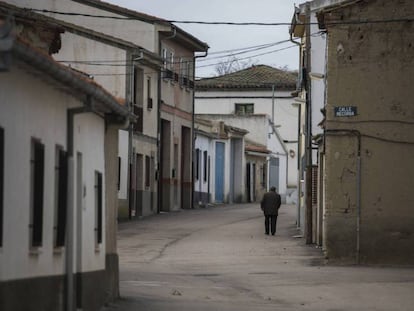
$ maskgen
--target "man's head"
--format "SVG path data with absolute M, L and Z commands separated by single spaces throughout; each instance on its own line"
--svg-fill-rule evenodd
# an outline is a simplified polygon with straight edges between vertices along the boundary
M 270 191 L 276 192 L 276 187 L 272 186 L 270 189 Z

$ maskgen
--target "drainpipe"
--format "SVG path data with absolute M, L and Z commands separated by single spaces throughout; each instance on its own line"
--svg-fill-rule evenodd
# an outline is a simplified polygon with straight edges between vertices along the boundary
M 131 183 L 133 163 L 134 162 L 133 153 L 133 137 L 134 133 L 133 129 L 134 123 L 128 123 L 128 170 L 127 185 L 128 207 L 128 218 L 130 219 L 132 218 L 133 198 L 133 193 L 131 187 L 132 181 Z M 139 61 L 144 58 L 143 51 L 139 49 L 139 56 L 135 58 L 132 58 L 132 62 L 130 70 L 129 89 L 130 89 L 129 94 L 129 102 L 130 108 L 129 106 L 130 113 L 134 113 L 133 109 L 134 101 L 134 82 L 135 84 L 134 77 L 135 68 L 134 66 L 134 62 Z
M 194 128 L 195 116 L 195 93 L 196 89 L 195 76 L 195 70 L 196 60 L 199 58 L 204 58 L 208 56 L 208 50 L 206 50 L 204 55 L 200 55 L 196 56 L 193 57 L 193 72 L 194 86 L 192 94 L 192 120 L 191 141 L 192 144 L 191 149 L 193 154 L 192 159 L 192 160 L 191 181 L 192 188 L 191 193 L 191 208 L 194 208 L 193 202 L 194 194 L 194 160 L 195 140 Z
M 273 83 L 272 88 L 272 123 L 273 127 L 275 125 L 274 120 L 275 103 L 275 86 Z
M 357 178 L 356 199 L 357 214 L 356 229 L 356 260 L 357 264 L 360 264 L 360 243 L 361 237 L 360 239 L 361 215 L 361 134 L 358 130 L 344 129 L 325 129 L 325 135 L 341 136 L 350 135 L 356 136 L 358 140 L 357 159 L 357 164 L 356 162 L 357 170 Z
M 157 119 L 157 214 L 161 212 L 162 198 L 162 180 L 161 171 L 162 167 L 161 158 L 161 113 L 162 93 L 161 88 L 162 90 L 162 69 L 158 75 L 157 98 L 158 96 Z M 173 35 L 158 40 L 158 51 L 161 55 L 162 51 L 162 41 L 172 39 L 176 37 L 177 31 L 176 27 L 174 25 L 170 25 L 173 31 Z
M 306 82 L 306 153 L 305 151 L 306 157 L 306 215 L 305 228 L 306 244 L 311 244 L 312 242 L 313 229 L 312 226 L 313 215 L 312 206 L 312 163 L 313 165 L 312 156 L 312 115 L 311 90 L 312 92 L 311 82 L 308 77 L 308 75 L 311 71 L 311 60 L 310 21 L 310 3 L 306 3 L 306 22 L 307 20 L 306 29 L 306 72 L 305 70 L 307 84 Z
M 74 200 L 74 156 L 74 119 L 75 115 L 85 113 L 92 112 L 90 105 L 90 96 L 88 96 L 84 107 L 71 108 L 67 110 L 67 142 L 68 164 L 68 177 L 66 223 L 66 248 L 65 252 L 66 272 L 66 311 L 73 311 L 74 307 L 73 303 L 75 302 L 76 294 L 74 291 L 74 274 L 73 270 L 74 260 L 74 211 L 75 207 Z
M 301 111 L 302 107 L 300 103 L 298 106 L 298 126 L 297 133 L 298 139 L 297 154 L 298 160 L 297 165 L 298 169 L 297 192 L 297 201 L 296 205 L 297 211 L 297 228 L 300 229 L 301 225 L 301 217 L 300 202 L 300 198 L 302 190 L 301 183 L 301 179 L 300 175 L 301 173 L 300 168 L 301 168 L 300 164 L 301 156 L 301 142 L 300 138 L 301 116 Z M 299 64 L 302 65 L 302 68 L 300 68 L 300 71 L 303 72 L 303 67 L 301 53 L 302 49 L 302 44 L 293 40 L 293 30 L 291 27 L 290 32 L 290 41 L 295 44 L 299 47 Z M 296 13 L 295 15 L 295 19 L 297 23 L 301 23 L 300 22 L 297 18 Z M 297 86 L 297 87 L 299 91 L 299 82 Z M 296 7 L 295 10 L 296 12 Z

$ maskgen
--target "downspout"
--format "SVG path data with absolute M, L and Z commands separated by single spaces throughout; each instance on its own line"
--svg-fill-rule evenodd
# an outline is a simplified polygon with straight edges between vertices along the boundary
M 128 207 L 128 218 L 130 219 L 132 218 L 133 198 L 133 192 L 131 188 L 132 182 L 131 180 L 132 176 L 132 171 L 134 159 L 133 156 L 133 147 L 134 123 L 129 121 L 128 126 L 128 170 L 127 185 Z M 135 58 L 132 58 L 132 61 L 130 70 L 129 89 L 129 110 L 132 115 L 134 113 L 133 109 L 135 96 L 134 90 L 134 86 L 135 80 L 134 81 L 135 74 L 134 76 L 135 69 L 134 62 L 139 61 L 144 58 L 143 51 L 139 49 L 139 56 Z
M 300 103 L 298 106 L 298 122 L 297 135 L 298 139 L 297 148 L 297 166 L 298 170 L 297 187 L 297 200 L 296 204 L 297 212 L 297 228 L 300 229 L 301 225 L 301 219 L 300 200 L 302 188 L 301 185 L 301 169 L 300 171 L 301 165 L 301 144 L 300 133 L 302 109 L 302 105 Z M 299 47 L 299 65 L 302 65 L 302 68 L 299 69 L 299 72 L 303 72 L 303 67 L 301 54 L 302 48 L 302 44 L 293 40 L 293 30 L 291 27 L 290 32 L 290 41 L 295 44 Z M 295 25 L 298 20 L 296 14 L 296 8 L 295 11 Z M 299 91 L 299 82 L 297 88 Z M 297 81 L 300 82 L 302 81 Z
M 162 167 L 161 158 L 161 114 L 162 94 L 162 68 L 158 74 L 157 99 L 158 104 L 157 107 L 157 171 L 156 175 L 157 181 L 157 214 L 161 213 L 162 197 L 162 180 L 161 171 Z M 162 57 L 162 41 L 172 39 L 176 37 L 177 31 L 175 26 L 171 25 L 173 31 L 173 35 L 158 40 L 158 51 Z
M 67 142 L 68 164 L 68 173 L 67 196 L 66 227 L 66 249 L 65 253 L 66 273 L 66 311 L 74 311 L 74 302 L 76 302 L 76 292 L 74 292 L 76 285 L 74 287 L 74 274 L 73 270 L 74 260 L 74 208 L 75 210 L 74 201 L 74 182 L 75 178 L 74 169 L 74 119 L 75 115 L 85 113 L 92 112 L 90 105 L 90 96 L 88 96 L 84 107 L 71 108 L 67 110 Z
M 208 50 L 206 50 L 204 55 L 200 55 L 196 56 L 193 57 L 193 72 L 194 86 L 192 94 L 192 122 L 191 139 L 192 147 L 191 145 L 192 154 L 192 158 L 191 183 L 192 187 L 191 194 L 191 208 L 194 208 L 193 200 L 194 196 L 194 190 L 195 192 L 194 185 L 194 162 L 195 140 L 194 128 L 195 116 L 195 98 L 196 84 L 195 77 L 196 79 L 195 72 L 196 60 L 199 58 L 204 58 L 208 56 Z
M 358 140 L 357 159 L 357 164 L 356 162 L 357 170 L 357 178 L 356 199 L 357 214 L 356 229 L 356 260 L 357 264 L 360 264 L 360 243 L 361 239 L 360 235 L 361 221 L 361 134 L 358 130 L 344 129 L 325 129 L 325 135 L 332 135 L 339 136 L 352 135 L 356 136 Z M 324 147 L 326 144 L 326 140 L 324 140 Z
M 275 103 L 275 86 L 273 83 L 272 88 L 272 123 L 273 127 L 275 125 L 274 120 Z
M 308 77 L 308 75 L 311 71 L 311 60 L 310 21 L 310 3 L 306 3 L 306 72 L 305 70 L 306 78 L 306 148 L 306 214 L 305 229 L 306 244 L 311 244 L 312 242 L 313 231 L 312 224 L 313 217 L 312 204 L 312 163 L 313 165 L 312 156 L 312 115 L 311 111 L 312 107 L 311 98 L 311 92 L 312 88 L 311 86 L 311 82 Z

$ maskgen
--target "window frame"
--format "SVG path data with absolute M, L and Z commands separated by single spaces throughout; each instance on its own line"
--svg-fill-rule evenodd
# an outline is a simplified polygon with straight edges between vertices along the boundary
M 206 149 L 204 152 L 203 150 L 203 174 L 204 172 L 203 176 L 203 180 L 205 184 L 207 182 L 208 166 L 208 162 L 207 164 L 208 158 L 208 153 Z
M 96 170 L 95 171 L 95 183 L 94 187 L 95 189 L 95 229 L 94 227 L 95 233 L 95 245 L 98 246 L 102 244 L 103 238 L 103 176 L 101 172 Z
M 254 114 L 254 103 L 235 103 L 235 105 L 234 109 L 236 115 L 250 115 Z M 251 107 L 251 111 L 246 111 L 249 110 L 250 110 Z M 243 109 L 240 109 L 241 108 Z
M 54 248 L 65 247 L 66 226 L 67 216 L 67 202 L 68 168 L 68 155 L 61 145 L 56 145 L 55 150 L 55 206 L 54 229 Z
M 144 184 L 146 189 L 149 189 L 151 185 L 151 179 L 150 181 L 151 173 L 150 175 L 151 169 L 151 161 L 150 156 L 146 155 L 145 156 L 145 182 Z
M 195 176 L 196 180 L 199 180 L 200 178 L 199 179 L 200 175 L 199 177 L 200 169 L 200 155 L 201 153 L 199 148 L 196 148 L 196 154 L 195 158 L 196 156 L 195 163 Z
M 32 137 L 31 142 L 31 155 L 30 159 L 31 175 L 30 182 L 31 180 L 31 195 L 30 222 L 29 226 L 30 230 L 30 248 L 35 249 L 43 246 L 43 221 L 44 199 L 45 166 L 45 146 L 40 139 Z
M 4 247 L 3 246 L 3 233 L 4 213 L 4 175 L 5 143 L 5 132 L 3 127 L 0 127 L 0 248 Z

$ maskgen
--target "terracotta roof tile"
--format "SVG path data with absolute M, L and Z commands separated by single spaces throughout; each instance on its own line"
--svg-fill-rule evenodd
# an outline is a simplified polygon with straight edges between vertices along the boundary
M 268 89 L 275 85 L 276 89 L 294 90 L 296 87 L 297 74 L 292 72 L 279 69 L 264 65 L 254 65 L 254 66 L 235 72 L 217 77 L 201 79 L 196 81 L 196 87 L 198 90 L 209 89 Z

